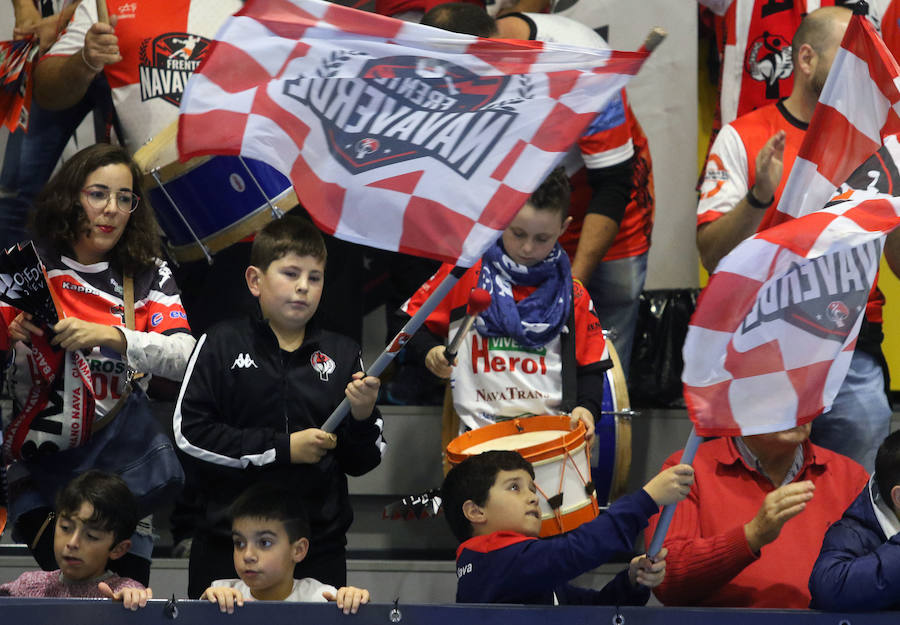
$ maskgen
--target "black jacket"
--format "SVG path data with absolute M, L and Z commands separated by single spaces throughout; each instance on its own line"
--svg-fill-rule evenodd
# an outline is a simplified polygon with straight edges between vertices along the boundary
M 384 447 L 381 415 L 376 407 L 369 418 L 358 422 L 349 413 L 337 430 L 338 445 L 316 464 L 290 464 L 290 433 L 313 427 L 320 427 L 344 397 L 344 390 L 353 373 L 362 369 L 359 348 L 350 338 L 308 326 L 303 344 L 293 352 L 283 352 L 266 321 L 258 317 L 221 322 L 200 338 L 188 364 L 173 420 L 175 438 L 179 448 L 191 458 L 185 469 L 197 491 L 203 513 L 199 529 L 229 536 L 228 507 L 247 486 L 263 480 L 286 486 L 304 500 L 311 523 L 311 552 L 325 553 L 344 546 L 352 517 L 346 475 L 362 475 L 379 465 Z

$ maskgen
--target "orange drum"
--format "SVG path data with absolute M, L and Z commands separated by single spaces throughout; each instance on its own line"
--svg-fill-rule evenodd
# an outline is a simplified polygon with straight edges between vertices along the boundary
M 542 515 L 541 537 L 564 533 L 598 516 L 599 509 L 591 476 L 590 449 L 585 443 L 585 427 L 580 421 L 574 430 L 570 429 L 570 417 L 562 416 L 537 416 L 513 419 L 466 432 L 453 440 L 447 447 L 447 457 L 452 464 L 458 464 L 468 457 L 492 450 L 512 450 L 518 452 L 533 465 Z

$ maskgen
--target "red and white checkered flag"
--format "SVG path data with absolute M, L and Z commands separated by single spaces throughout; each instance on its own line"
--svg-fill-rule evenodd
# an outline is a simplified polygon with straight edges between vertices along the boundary
M 323 230 L 347 240 L 470 266 L 493 241 L 607 101 L 638 71 L 648 53 L 592 50 L 557 44 L 485 40 L 412 24 L 318 0 L 251 0 L 220 29 L 208 58 L 188 84 L 182 101 L 178 142 L 181 158 L 202 154 L 240 154 L 266 162 L 289 176 L 302 204 Z
M 885 233 L 900 225 L 900 198 L 851 199 L 766 230 L 745 241 L 721 261 L 700 297 L 685 340 L 683 382 L 688 409 L 698 434 L 704 436 L 754 434 L 779 431 L 808 422 L 830 407 L 847 373 L 869 293 L 879 266 Z
M 776 225 L 745 241 L 721 261 L 700 298 L 685 341 L 683 379 L 686 403 L 698 434 L 707 436 L 770 433 L 808 422 L 830 407 L 848 371 L 870 290 L 875 281 L 886 234 L 900 223 L 900 180 L 900 145 L 892 134 L 900 131 L 898 65 L 864 16 L 852 16 L 778 206 Z
M 881 146 L 884 138 L 900 132 L 900 67 L 870 23 L 863 15 L 854 14 L 842 40 L 797 157 L 793 165 L 777 208 L 780 214 L 773 223 L 778 223 L 816 211 L 823 207 L 853 172 Z

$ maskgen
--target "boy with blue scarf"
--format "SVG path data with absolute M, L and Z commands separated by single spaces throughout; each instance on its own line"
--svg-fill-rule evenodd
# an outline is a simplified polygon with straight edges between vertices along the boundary
M 585 424 L 589 437 L 593 435 L 594 415 L 599 415 L 603 395 L 604 371 L 612 366 L 600 323 L 584 285 L 572 279 L 569 259 L 557 241 L 571 222 L 568 212 L 570 187 L 562 167 L 557 169 L 543 182 L 479 263 L 469 269 L 425 322 L 426 331 L 418 332 L 410 346 L 415 354 L 425 354 L 425 366 L 438 377 L 450 378 L 455 411 L 459 414 L 462 428 L 475 429 L 504 419 L 524 416 L 568 413 Z M 482 287 L 491 294 L 491 306 L 477 318 L 473 330 L 465 337 L 453 366 L 446 362 L 444 340 L 453 334 L 463 319 L 471 288 Z M 433 289 L 453 268 L 446 264 L 401 308 L 406 313 L 413 316 Z M 570 397 L 564 396 L 563 386 L 575 387 Z M 575 385 L 563 384 L 567 376 Z

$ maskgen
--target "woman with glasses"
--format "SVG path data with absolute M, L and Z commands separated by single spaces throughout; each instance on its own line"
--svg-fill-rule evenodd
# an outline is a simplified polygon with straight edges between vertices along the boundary
M 53 525 L 47 521 L 57 489 L 69 481 L 66 474 L 97 468 L 122 473 L 125 467 L 143 458 L 158 429 L 144 392 L 151 374 L 179 381 L 195 343 L 170 269 L 160 258 L 159 231 L 151 209 L 140 201 L 141 172 L 122 147 L 101 143 L 82 150 L 65 162 L 36 198 L 29 225 L 61 318 L 52 328 L 38 324 L 30 315 L 0 303 L 0 351 L 10 352 L 6 374 L 13 401 L 12 414 L 4 415 L 4 461 L 17 460 L 9 468 L 10 520 L 15 540 L 29 544 L 39 564 L 46 570 L 58 569 L 53 552 Z M 148 584 L 153 528 L 144 522 L 132 538 L 132 552 L 111 564 L 117 573 Z M 75 442 L 75 432 L 89 428 L 92 432 L 85 443 Z M 138 489 L 123 474 L 133 491 Z

